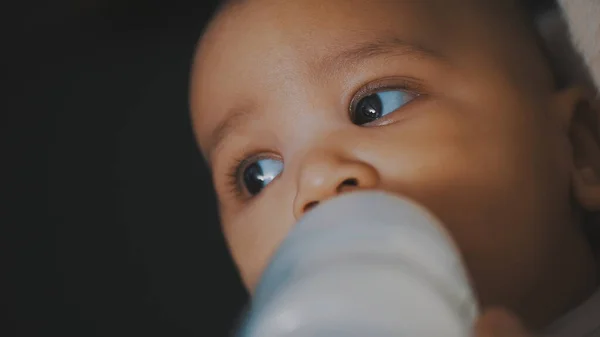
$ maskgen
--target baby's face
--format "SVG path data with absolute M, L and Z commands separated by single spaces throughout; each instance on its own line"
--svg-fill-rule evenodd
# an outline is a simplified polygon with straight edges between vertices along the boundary
M 455 0 L 451 1 L 315 0 L 280 1 L 254 0 L 232 7 L 217 19 L 204 38 L 195 62 L 191 91 L 194 126 L 201 147 L 212 169 L 224 233 L 245 285 L 252 291 L 271 256 L 295 222 L 314 206 L 341 193 L 357 189 L 376 189 L 408 196 L 428 207 L 447 226 L 461 249 L 483 306 L 502 305 L 514 310 L 532 324 L 541 324 L 559 313 L 592 282 L 587 276 L 592 263 L 571 199 L 573 159 L 569 128 L 577 97 L 569 91 L 556 91 L 548 70 L 529 33 L 507 1 Z

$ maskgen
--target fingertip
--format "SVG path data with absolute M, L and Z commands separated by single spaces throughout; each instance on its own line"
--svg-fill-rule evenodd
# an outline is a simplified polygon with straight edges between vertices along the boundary
M 492 309 L 485 312 L 476 323 L 475 332 L 477 337 L 523 337 L 527 336 L 527 333 L 517 317 L 505 310 L 501 309 Z

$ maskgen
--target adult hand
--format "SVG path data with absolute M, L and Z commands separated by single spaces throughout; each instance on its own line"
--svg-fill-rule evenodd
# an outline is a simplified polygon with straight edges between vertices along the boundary
M 479 319 L 476 324 L 475 331 L 475 337 L 534 337 L 534 334 L 527 331 L 516 317 L 505 310 L 499 309 L 493 309 L 484 313 Z

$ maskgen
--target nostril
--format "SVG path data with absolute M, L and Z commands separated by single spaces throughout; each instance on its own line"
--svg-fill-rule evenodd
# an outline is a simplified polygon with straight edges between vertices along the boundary
M 354 187 L 358 186 L 358 180 L 354 178 L 350 178 L 345 180 L 344 180 L 341 185 L 342 186 L 350 186 Z
M 355 187 L 359 187 L 359 181 L 355 178 L 348 178 L 343 181 L 337 186 L 336 191 L 338 193 L 342 193 L 342 192 L 351 190 Z
M 321 201 L 328 199 L 328 198 L 344 192 L 350 191 L 359 186 L 359 181 L 355 178 L 349 178 L 344 180 L 338 185 L 336 189 L 336 193 L 332 195 L 324 195 L 324 197 Z M 315 201 L 312 201 L 305 204 L 302 210 L 303 213 L 305 213 L 316 207 L 320 202 L 319 200 Z
M 303 212 L 305 213 L 309 211 L 318 205 L 319 202 L 317 201 L 313 201 L 308 203 L 304 206 Z

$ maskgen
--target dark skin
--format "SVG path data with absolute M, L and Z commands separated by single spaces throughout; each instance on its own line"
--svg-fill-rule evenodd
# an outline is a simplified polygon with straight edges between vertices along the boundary
M 191 92 L 192 115 L 198 141 L 211 166 L 219 203 L 224 233 L 245 285 L 252 292 L 271 255 L 296 221 L 317 204 L 340 193 L 361 189 L 376 189 L 407 196 L 429 208 L 442 221 L 459 246 L 484 311 L 490 310 L 476 328 L 481 337 L 502 323 L 521 320 L 526 328 L 540 329 L 586 299 L 598 285 L 598 267 L 583 222 L 584 214 L 600 209 L 600 155 L 594 109 L 584 89 L 573 85 L 558 89 L 545 58 L 514 3 L 478 0 L 418 1 L 360 0 L 308 0 L 286 1 L 254 0 L 232 5 L 216 18 L 201 42 L 194 64 Z

